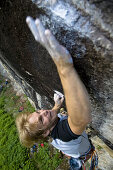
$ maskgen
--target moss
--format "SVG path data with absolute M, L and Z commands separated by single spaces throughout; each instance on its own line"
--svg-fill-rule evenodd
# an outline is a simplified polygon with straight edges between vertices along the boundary
M 99 145 L 97 145 L 97 149 L 100 150 L 104 149 Z
M 48 170 L 55 169 L 59 164 L 63 160 L 59 159 L 60 154 L 56 150 L 55 154 L 51 153 L 49 144 L 46 142 L 44 143 L 44 147 L 39 146 L 39 152 L 35 153 L 33 157 L 31 157 L 29 148 L 27 149 L 21 145 L 20 144 L 15 124 L 15 119 L 14 115 L 19 113 L 18 111 L 20 106 L 24 107 L 23 113 L 26 112 L 34 112 L 35 110 L 31 105 L 29 101 L 26 98 L 26 101 L 22 104 L 20 97 L 16 96 L 14 91 L 10 84 L 9 85 L 5 87 L 4 86 L 2 91 L 0 94 L 0 169 L 5 170 L 32 170 L 40 169 L 41 170 Z
M 31 105 L 29 101 L 27 100 L 25 104 L 25 112 L 30 112 L 31 113 L 35 111 L 35 108 Z

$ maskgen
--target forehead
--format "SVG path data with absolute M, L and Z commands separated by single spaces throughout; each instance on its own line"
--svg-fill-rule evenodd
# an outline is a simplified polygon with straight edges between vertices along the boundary
M 39 114 L 40 113 L 34 112 L 33 113 L 29 115 L 28 119 L 29 123 L 33 124 L 34 123 L 38 122 L 39 118 Z

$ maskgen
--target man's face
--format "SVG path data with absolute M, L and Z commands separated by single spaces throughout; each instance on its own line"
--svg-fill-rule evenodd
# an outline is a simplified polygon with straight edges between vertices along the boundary
M 40 110 L 36 112 L 33 112 L 33 113 L 29 115 L 28 119 L 29 123 L 30 123 L 32 124 L 37 123 L 39 128 L 42 129 L 47 129 L 48 127 L 51 128 L 55 125 L 54 122 L 56 122 L 57 118 L 58 119 L 56 112 L 52 110 Z

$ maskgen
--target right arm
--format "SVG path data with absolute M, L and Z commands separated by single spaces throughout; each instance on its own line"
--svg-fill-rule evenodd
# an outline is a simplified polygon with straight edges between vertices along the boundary
M 90 109 L 90 104 L 88 95 L 87 91 L 85 87 L 81 81 L 75 69 L 74 68 L 72 59 L 69 53 L 66 48 L 59 44 L 58 42 L 49 30 L 45 30 L 45 29 L 38 18 L 34 21 L 31 17 L 27 17 L 27 22 L 35 38 L 35 40 L 42 44 L 47 50 L 55 63 L 60 77 L 64 92 L 66 100 L 66 105 L 68 113 L 68 122 L 71 129 L 74 133 L 79 135 L 80 134 L 83 132 L 86 126 L 90 121 L 91 120 Z

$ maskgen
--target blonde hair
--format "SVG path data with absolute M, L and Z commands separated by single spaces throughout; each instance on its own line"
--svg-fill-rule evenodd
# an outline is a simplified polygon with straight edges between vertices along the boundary
M 28 116 L 32 113 L 21 113 L 17 115 L 16 120 L 16 124 L 19 135 L 19 137 L 21 144 L 22 144 L 26 147 L 30 147 L 39 140 L 44 139 L 42 136 L 42 135 L 44 131 L 43 129 L 39 129 L 38 124 L 39 123 L 36 123 L 32 124 L 28 122 Z

